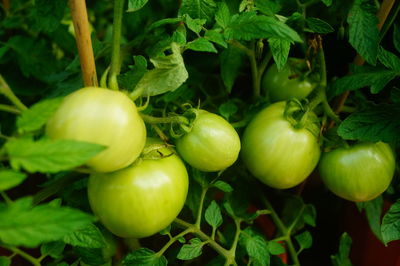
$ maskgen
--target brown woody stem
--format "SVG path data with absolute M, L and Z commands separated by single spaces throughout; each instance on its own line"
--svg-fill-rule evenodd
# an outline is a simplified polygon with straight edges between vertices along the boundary
M 69 3 L 75 31 L 76 40 L 80 61 L 82 72 L 84 86 L 98 86 L 97 74 L 96 73 L 95 63 L 92 45 L 90 33 L 90 29 L 89 24 L 87 13 L 86 4 L 84 0 L 69 0 Z

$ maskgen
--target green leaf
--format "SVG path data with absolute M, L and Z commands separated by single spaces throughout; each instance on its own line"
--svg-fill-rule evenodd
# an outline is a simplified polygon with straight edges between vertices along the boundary
M 280 11 L 281 7 L 278 3 L 274 1 L 256 0 L 255 1 L 255 6 L 263 13 L 270 16 L 274 16 L 276 14 Z
M 306 19 L 307 26 L 312 30 L 312 32 L 321 34 L 325 34 L 329 33 L 334 32 L 334 28 L 328 23 L 322 20 L 317 18 L 310 17 Z
M 11 165 L 14 169 L 18 170 L 22 168 L 31 173 L 35 172 L 54 173 L 65 170 L 68 170 L 81 165 L 106 148 L 104 146 L 97 144 L 68 140 L 58 140 L 42 139 L 34 142 L 32 139 L 22 138 L 20 139 L 11 139 L 4 145 L 10 158 Z
M 357 203 L 357 205 L 360 210 L 364 209 L 366 212 L 367 219 L 369 223 L 369 225 L 372 231 L 379 240 L 382 240 L 381 229 L 381 217 L 383 204 L 383 200 L 382 196 L 380 196 L 370 201 Z
M 145 73 L 136 86 L 135 90 L 143 91 L 142 96 L 152 96 L 162 94 L 169 91 L 174 91 L 186 81 L 188 77 L 188 73 L 185 67 L 183 59 L 180 51 L 180 47 L 175 43 L 171 43 L 171 48 L 172 54 L 166 56 L 162 56 L 150 59 L 155 68 Z
M 160 27 L 164 25 L 171 24 L 177 24 L 183 21 L 183 18 L 165 18 L 167 19 L 162 19 L 151 24 L 146 31 L 148 32 L 156 28 Z
M 128 90 L 132 91 L 143 76 L 148 70 L 147 69 L 147 59 L 142 56 L 134 56 L 134 65 L 130 66 L 130 70 L 120 75 L 118 75 L 118 81 L 121 87 Z
M 215 30 L 209 30 L 205 32 L 204 38 L 210 41 L 220 45 L 225 48 L 229 47 L 228 46 L 224 39 L 223 34 Z
M 225 2 L 225 1 L 218 3 L 218 8 L 215 15 L 215 19 L 218 25 L 224 29 L 227 27 L 230 21 L 231 16 L 229 8 Z
M 206 19 L 208 23 L 209 22 L 213 19 L 217 8 L 217 4 L 212 0 L 182 0 L 181 8 L 180 8 L 179 12 L 179 16 L 181 16 L 185 14 L 189 14 L 192 18 Z
M 277 66 L 278 70 L 282 70 L 286 63 L 288 58 L 290 47 L 290 42 L 286 40 L 273 38 L 269 38 L 268 41 L 272 55 Z
M 50 0 L 35 0 L 35 5 L 33 9 L 33 17 L 35 22 L 33 26 L 40 31 L 51 32 L 55 31 L 58 27 L 64 15 L 64 11 L 67 5 L 67 0 L 60 0 L 56 1 Z
M 29 38 L 25 36 L 16 35 L 12 37 L 7 41 L 7 45 L 11 48 L 16 57 L 16 60 L 24 76 L 33 76 L 41 80 L 45 80 L 57 69 L 56 65 L 56 61 L 52 54 L 50 49 L 44 39 L 40 38 Z
M 270 261 L 270 255 L 268 251 L 267 244 L 267 243 L 263 236 L 260 235 L 254 231 L 249 227 L 248 227 L 242 231 L 240 235 L 240 237 L 239 244 L 244 247 L 247 253 L 251 259 L 252 259 L 260 265 L 265 266 L 269 265 Z
M 276 255 L 283 254 L 285 251 L 285 249 L 282 245 L 282 244 L 275 241 L 269 241 L 268 244 L 268 252 L 272 255 Z
M 11 259 L 7 257 L 1 256 L 0 257 L 0 266 L 10 266 L 11 264 Z
M 163 256 L 159 256 L 153 251 L 149 249 L 145 248 L 141 248 L 131 253 L 130 253 L 123 259 L 122 264 L 124 266 L 134 266 L 138 265 L 145 266 L 166 266 L 168 262 L 167 263 L 167 259 Z
M 12 188 L 19 185 L 20 184 L 27 178 L 26 174 L 19 172 L 11 170 L 5 169 L 1 170 L 0 171 L 0 191 L 4 191 Z
M 80 265 L 85 265 L 102 266 L 106 263 L 107 263 L 108 258 L 104 258 L 102 250 L 103 249 L 95 248 L 74 247 L 73 249 L 74 253 L 78 255 L 83 263 Z
M 8 205 L 0 204 L 0 239 L 4 244 L 31 247 L 35 247 L 42 243 L 53 241 L 57 241 L 61 239 L 66 235 L 74 231 L 86 226 L 91 223 L 95 218 L 79 210 L 66 207 L 55 207 L 48 204 L 44 204 L 33 207 L 31 199 L 27 198 L 22 198 Z
M 179 25 L 175 31 L 174 32 L 172 36 L 172 42 L 174 42 L 181 46 L 187 45 L 186 44 L 187 40 L 186 39 L 187 34 L 186 29 L 187 28 L 183 25 Z
M 375 65 L 377 57 L 379 41 L 379 32 L 377 26 L 378 22 L 378 18 L 376 17 L 375 12 L 368 3 L 368 1 L 362 0 L 355 0 L 349 12 L 347 20 L 349 24 L 349 42 L 366 61 L 371 65 Z
M 223 220 L 220 208 L 217 203 L 213 200 L 208 207 L 205 212 L 205 219 L 209 225 L 210 225 L 215 229 L 222 225 Z
M 224 192 L 229 193 L 233 191 L 233 188 L 227 183 L 223 181 L 217 180 L 219 181 L 217 181 L 212 185 L 215 187 L 219 189 Z
M 334 0 L 320 0 L 328 7 L 332 5 L 332 1 Z
M 93 224 L 89 224 L 89 225 L 83 228 L 79 228 L 79 229 L 64 236 L 63 240 L 64 242 L 73 246 L 77 246 L 87 248 L 101 248 L 106 246 L 106 241 L 103 235 L 99 229 Z
M 312 245 L 312 236 L 310 232 L 308 231 L 306 231 L 300 234 L 295 236 L 295 238 L 298 243 L 300 247 L 300 250 L 296 252 L 300 253 L 302 250 L 310 248 Z
M 148 0 L 128 0 L 128 8 L 127 12 L 133 12 L 138 10 L 142 8 L 147 4 Z
M 352 241 L 351 237 L 346 233 L 343 233 L 340 239 L 339 250 L 337 254 L 335 255 L 331 255 L 331 259 L 333 266 L 352 266 L 352 264 L 350 258 L 349 258 Z
M 205 52 L 210 52 L 215 53 L 219 52 L 217 50 L 211 42 L 204 38 L 198 38 L 186 44 L 185 48 L 188 49 L 196 51 Z
M 242 59 L 244 55 L 240 49 L 233 46 L 229 45 L 227 49 L 225 49 L 221 52 L 219 57 L 220 61 L 221 75 L 222 80 L 229 94 L 231 92 L 235 81 L 239 73 L 239 71 L 243 63 Z
M 55 241 L 53 242 L 44 243 L 41 247 L 40 250 L 42 255 L 47 255 L 55 259 L 61 258 L 66 244 L 60 241 Z
M 238 108 L 234 101 L 230 100 L 229 101 L 220 105 L 218 109 L 219 113 L 226 119 L 229 120 L 230 117 L 238 111 Z
M 303 215 L 303 219 L 305 223 L 311 226 L 315 227 L 316 225 L 316 223 L 317 213 L 315 208 L 314 205 L 308 204 L 305 207 L 305 208 L 302 215 Z
M 393 79 L 399 74 L 392 70 L 381 69 L 377 68 L 372 69 L 368 69 L 367 71 L 346 76 L 336 80 L 333 84 L 329 91 L 332 96 L 336 96 L 341 94 L 346 91 L 350 91 L 357 90 L 364 87 L 369 86 L 371 87 L 371 93 L 379 93 L 386 85 L 389 82 Z
M 386 246 L 389 242 L 393 241 L 398 240 L 400 239 L 400 200 L 397 200 L 390 208 L 388 212 L 384 215 L 382 223 L 381 231 L 383 240 Z
M 190 260 L 195 258 L 201 255 L 202 253 L 203 242 L 199 239 L 197 238 L 194 238 L 190 239 L 190 244 L 186 244 L 182 246 L 178 254 L 177 253 L 177 258 L 181 260 Z
M 400 122 L 398 118 L 400 115 L 400 104 L 381 104 L 371 106 L 364 110 L 354 113 L 349 116 L 342 122 L 337 131 L 340 136 L 345 139 L 367 141 L 376 142 L 381 141 L 394 144 L 396 146 L 400 146 Z
M 399 58 L 394 54 L 386 50 L 381 46 L 380 45 L 378 52 L 378 59 L 385 67 L 389 68 L 398 72 L 400 72 L 400 58 Z
M 18 116 L 16 124 L 17 124 L 18 132 L 22 134 L 22 133 L 35 131 L 40 129 L 41 127 L 45 125 L 48 120 L 58 108 L 63 98 L 54 98 L 52 99 L 48 99 L 37 103 L 30 107 L 29 109 L 22 112 L 21 116 Z
M 258 15 L 254 12 L 246 12 L 234 15 L 232 18 L 230 23 L 224 32 L 226 39 L 245 40 L 247 41 L 255 39 L 264 38 L 272 38 L 283 39 L 292 42 L 302 42 L 302 40 L 296 31 L 295 31 L 287 25 L 271 17 L 264 16 Z
M 393 41 L 393 43 L 397 51 L 400 53 L 400 30 L 398 25 L 394 24 L 393 27 L 394 25 Z
M 204 19 L 193 19 L 187 14 L 183 17 L 185 18 L 185 22 L 187 26 L 189 29 L 197 34 L 199 34 L 202 29 L 204 24 L 206 23 L 206 20 Z

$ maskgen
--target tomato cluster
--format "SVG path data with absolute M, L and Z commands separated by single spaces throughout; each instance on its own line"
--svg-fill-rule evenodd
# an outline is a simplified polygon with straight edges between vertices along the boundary
M 168 148 L 157 140 L 146 138 L 146 130 L 145 125 L 133 101 L 124 93 L 107 89 L 94 87 L 87 87 L 76 91 L 66 97 L 46 125 L 46 132 L 49 137 L 55 139 L 68 139 L 89 142 L 103 145 L 107 148 L 85 164 L 94 171 L 90 176 L 88 186 L 88 196 L 90 205 L 94 213 L 108 230 L 117 236 L 129 238 L 138 238 L 150 236 L 160 231 L 169 225 L 177 216 L 183 207 L 187 195 L 189 182 L 188 175 L 185 165 L 176 152 Z M 238 157 L 240 149 L 240 139 L 236 131 L 226 120 L 219 116 L 203 110 L 195 110 L 196 117 L 190 126 L 190 131 L 176 141 L 178 152 L 188 164 L 203 171 L 220 171 L 232 165 Z
M 177 152 L 169 148 L 159 140 L 148 138 L 145 125 L 133 101 L 125 93 L 102 88 L 91 87 L 83 88 L 67 96 L 47 124 L 46 132 L 49 137 L 55 139 L 68 139 L 96 143 L 106 146 L 106 149 L 91 159 L 86 164 L 93 172 L 90 176 L 88 186 L 88 196 L 90 205 L 94 213 L 108 230 L 117 236 L 129 238 L 138 238 L 150 236 L 165 228 L 177 217 L 184 205 L 188 191 L 189 179 L 184 161 L 192 167 L 205 172 L 214 172 L 221 171 L 233 165 L 241 152 L 241 159 L 252 175 L 268 186 L 278 189 L 292 188 L 305 180 L 319 163 L 319 172 L 327 188 L 340 197 L 353 201 L 365 201 L 373 199 L 385 191 L 391 182 L 394 173 L 395 161 L 393 152 L 387 143 L 360 143 L 350 147 L 343 147 L 321 154 L 318 118 L 314 112 L 295 99 L 306 97 L 315 86 L 304 80 L 288 79 L 289 70 L 285 69 L 277 75 L 275 66 L 267 71 L 265 81 L 274 75 L 274 81 L 270 82 L 271 97 L 275 100 L 292 99 L 273 103 L 259 112 L 246 127 L 241 139 L 230 123 L 220 116 L 201 109 L 191 109 L 195 117 L 189 125 L 185 125 L 185 133 L 175 140 Z M 286 90 L 289 86 L 294 90 Z

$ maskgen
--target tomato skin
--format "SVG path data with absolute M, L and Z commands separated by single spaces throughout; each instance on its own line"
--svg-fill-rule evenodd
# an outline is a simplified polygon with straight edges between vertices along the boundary
M 192 127 L 191 131 L 176 141 L 176 145 L 178 153 L 183 159 L 185 161 L 193 167 L 205 172 L 212 172 L 222 170 L 232 165 L 237 159 L 241 148 L 240 139 L 236 131 L 229 122 L 220 116 L 203 110 L 198 110 L 197 115 Z
M 327 188 L 339 197 L 352 201 L 359 202 L 372 200 L 384 192 L 390 184 L 394 174 L 395 168 L 395 157 L 393 152 L 389 145 L 382 142 L 376 143 L 360 143 L 347 148 L 343 147 L 324 153 L 319 164 L 319 169 L 320 175 Z
M 317 164 L 320 157 L 320 150 L 317 138 L 308 130 L 304 128 L 300 129 L 295 129 L 284 117 L 284 110 L 287 102 L 278 102 L 269 106 L 256 115 L 246 128 L 242 140 L 242 149 L 241 156 L 246 166 L 253 175 L 268 186 L 279 189 L 285 189 L 293 187 L 305 180 L 313 170 Z
M 279 72 L 276 64 L 271 65 L 267 70 L 263 78 L 262 83 L 262 87 L 264 91 L 266 91 L 269 96 L 269 98 L 272 102 L 283 101 L 288 100 L 292 98 L 302 99 L 307 97 L 316 86 L 316 84 L 312 82 L 307 79 L 301 79 L 300 77 L 296 77 L 296 73 L 291 69 L 289 62 Z M 292 61 L 296 59 L 292 59 Z
M 169 225 L 177 216 L 183 207 L 187 195 L 189 182 L 187 171 L 183 162 L 176 154 L 170 156 L 156 159 L 140 159 L 130 166 L 121 170 L 110 173 L 96 173 L 90 176 L 88 186 L 88 196 L 90 205 L 95 215 L 99 218 L 103 225 L 115 235 L 126 238 L 141 238 L 150 236 L 160 231 Z M 166 148 L 158 150 L 165 155 L 170 155 L 172 151 Z
M 137 110 L 135 105 L 126 95 L 121 92 L 102 88 L 88 87 L 76 91 L 66 97 L 56 112 L 48 122 L 46 128 L 46 133 L 50 138 L 57 139 L 67 139 L 97 143 L 108 147 L 108 148 L 87 162 L 87 165 L 96 171 L 101 172 L 109 172 L 117 170 L 127 166 L 137 159 L 144 147 L 146 138 L 146 129 L 144 123 Z

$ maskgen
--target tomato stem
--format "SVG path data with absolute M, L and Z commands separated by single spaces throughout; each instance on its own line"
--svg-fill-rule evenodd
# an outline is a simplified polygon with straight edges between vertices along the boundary
M 0 190 L 0 194 L 4 199 L 7 204 L 10 204 L 14 202 L 8 197 L 9 196 L 5 193 L 7 192 L 1 191 Z
M 16 254 L 21 256 L 22 257 L 26 260 L 30 262 L 32 265 L 37 266 L 41 266 L 41 265 L 40 261 L 36 259 L 36 258 L 25 252 L 19 249 L 20 248 L 5 246 L 1 245 L 1 247 L 9 250 Z
M 110 89 L 115 90 L 119 90 L 117 78 L 118 73 L 119 75 L 121 65 L 120 46 L 121 33 L 124 2 L 124 0 L 115 0 L 114 3 L 113 31 L 112 48 L 111 64 L 110 69 L 110 74 L 108 82 Z
M 195 221 L 195 225 L 199 230 L 200 228 L 202 218 L 202 214 L 204 202 L 206 194 L 208 190 L 208 187 L 206 187 L 202 189 L 202 192 L 200 198 L 199 206 L 197 214 L 196 223 Z
M 283 236 L 276 239 L 283 240 L 287 243 L 288 250 L 290 255 L 293 262 L 293 266 L 299 266 L 300 264 L 298 257 L 298 255 L 294 247 L 293 243 L 291 239 L 291 234 L 294 227 L 297 223 L 303 211 L 303 209 L 301 210 L 292 225 L 288 228 L 286 227 L 274 209 L 272 205 L 265 196 L 261 193 L 259 193 L 260 197 L 260 198 L 263 203 L 271 212 L 271 217 L 273 221 L 282 235 Z
M 4 95 L 6 97 L 21 111 L 27 110 L 28 109 L 13 92 L 1 74 L 0 75 L 0 93 Z
M 13 106 L 8 105 L 0 104 L 0 109 L 1 111 L 5 111 L 10 113 L 19 114 L 21 113 L 21 111 Z
M 322 42 L 321 36 L 317 36 L 318 48 L 318 57 L 320 77 L 321 77 L 319 84 L 316 89 L 316 96 L 312 100 L 309 105 L 310 109 L 313 110 L 320 104 L 322 104 L 325 114 L 337 123 L 340 123 L 341 121 L 337 115 L 333 110 L 330 105 L 328 101 L 326 93 L 327 83 L 327 74 L 325 57 Z
M 160 257 L 164 254 L 165 251 L 181 237 L 185 236 L 186 234 L 194 232 L 193 231 L 193 229 L 189 227 L 177 235 L 173 237 L 170 237 L 170 240 L 158 251 L 156 255 Z
M 223 256 L 227 259 L 227 261 L 232 259 L 231 254 L 228 250 L 224 248 L 209 236 L 199 229 L 195 224 L 191 224 L 177 217 L 174 221 L 176 224 L 182 227 L 189 229 L 192 229 L 189 231 L 193 233 L 197 236 L 202 240 L 207 242 L 217 253 Z M 233 263 L 231 264 L 235 264 L 237 263 Z

